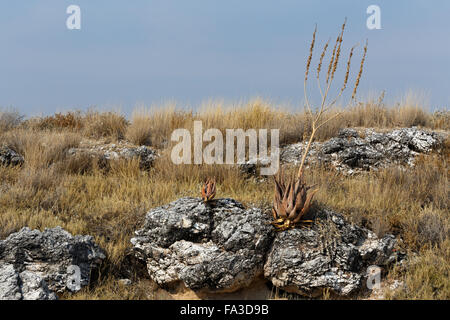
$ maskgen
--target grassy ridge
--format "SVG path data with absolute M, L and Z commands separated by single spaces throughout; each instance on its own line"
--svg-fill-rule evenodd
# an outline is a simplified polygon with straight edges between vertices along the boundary
M 170 161 L 167 147 L 171 132 L 178 127 L 191 129 L 193 120 L 203 120 L 203 128 L 280 128 L 281 144 L 302 141 L 309 133 L 307 116 L 304 112 L 294 113 L 278 109 L 261 100 L 256 100 L 232 107 L 210 105 L 195 113 L 167 107 L 154 110 L 135 110 L 130 122 L 120 114 L 111 112 L 72 112 L 22 121 L 10 113 L 0 114 L 0 145 L 7 145 L 25 156 L 25 165 L 19 168 L 0 167 L 0 239 L 24 226 L 40 229 L 47 227 L 61 226 L 73 234 L 91 234 L 108 255 L 106 266 L 110 275 L 101 278 L 94 288 L 82 290 L 75 298 L 134 298 L 162 298 L 150 292 L 155 289 L 142 280 L 127 288 L 116 284 L 124 257 L 134 231 L 140 227 L 146 212 L 151 208 L 185 196 L 198 196 L 202 180 L 214 174 L 218 185 L 218 197 L 232 197 L 244 203 L 270 209 L 273 192 L 273 181 L 257 182 L 242 175 L 235 167 L 227 166 L 189 165 L 177 166 Z M 320 189 L 315 198 L 316 204 L 328 206 L 345 214 L 351 221 L 367 226 L 380 235 L 389 232 L 395 233 L 414 257 L 411 268 L 391 270 L 388 276 L 403 279 L 408 288 L 388 297 L 395 298 L 450 299 L 449 267 L 450 263 L 449 244 L 450 209 L 448 175 L 449 141 L 443 153 L 422 157 L 413 169 L 405 171 L 393 168 L 345 178 L 326 168 L 310 168 L 306 173 L 308 183 L 317 183 Z M 431 114 L 417 106 L 406 104 L 388 108 L 379 100 L 347 108 L 341 117 L 323 127 L 317 135 L 317 140 L 325 140 L 336 135 L 338 129 L 346 127 L 365 127 L 386 128 L 420 126 L 432 129 L 449 130 L 450 122 L 448 113 Z M 139 163 L 134 160 L 113 162 L 107 172 L 89 157 L 68 157 L 65 151 L 88 139 L 100 139 L 109 142 L 125 139 L 137 145 L 146 144 L 161 149 L 162 156 L 148 172 L 139 170 Z

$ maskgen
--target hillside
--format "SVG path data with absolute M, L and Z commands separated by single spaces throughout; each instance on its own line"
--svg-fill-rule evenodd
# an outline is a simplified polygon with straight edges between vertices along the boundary
M 136 110 L 130 120 L 115 112 L 70 112 L 46 117 L 23 119 L 17 112 L 0 112 L 0 241 L 24 227 L 41 230 L 58 226 L 74 235 L 91 235 L 98 246 L 104 249 L 106 257 L 100 267 L 99 275 L 92 278 L 90 285 L 73 294 L 65 293 L 59 298 L 80 299 L 159 299 L 174 298 L 171 293 L 158 287 L 130 254 L 132 247 L 130 240 L 143 225 L 148 211 L 184 197 L 200 197 L 200 188 L 207 177 L 215 177 L 217 188 L 216 199 L 230 198 L 270 216 L 274 187 L 272 178 L 258 175 L 252 166 L 193 164 L 176 165 L 171 160 L 171 132 L 182 127 L 192 132 L 195 119 L 202 121 L 203 129 L 215 128 L 223 132 L 227 129 L 280 129 L 281 163 L 288 173 L 296 170 L 295 158 L 301 155 L 303 142 L 311 134 L 306 113 L 281 110 L 259 99 L 233 107 L 210 105 L 196 112 L 172 108 Z M 327 208 L 343 215 L 348 221 L 371 231 L 380 238 L 390 233 L 398 240 L 398 248 L 406 257 L 402 263 L 390 266 L 382 276 L 387 289 L 391 283 L 403 283 L 395 290 L 384 289 L 381 297 L 397 299 L 450 299 L 449 181 L 448 175 L 450 116 L 448 111 L 431 113 L 416 106 L 400 105 L 389 107 L 380 99 L 345 108 L 341 116 L 323 126 L 316 136 L 318 158 L 312 153 L 305 172 L 307 184 L 319 187 L 312 204 L 316 208 Z M 369 143 L 370 132 L 391 134 L 401 128 L 414 128 L 434 140 L 423 150 L 408 143 L 400 148 L 409 148 L 405 159 L 386 161 L 393 149 L 378 156 L 376 163 L 345 162 L 346 140 L 357 139 L 358 143 Z M 320 155 L 323 145 L 341 137 L 340 150 L 330 151 L 326 162 Z M 271 288 L 266 298 L 298 298 L 292 294 Z M 349 137 L 342 133 L 345 128 L 354 129 Z M 329 292 L 324 291 L 318 298 L 329 298 Z M 369 298 L 361 294 L 352 298 Z

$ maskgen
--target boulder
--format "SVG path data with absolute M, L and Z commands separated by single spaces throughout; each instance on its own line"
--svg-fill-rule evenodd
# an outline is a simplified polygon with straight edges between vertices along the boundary
M 68 156 L 87 155 L 99 159 L 101 164 L 106 165 L 110 161 L 122 159 L 130 160 L 134 158 L 139 158 L 139 165 L 142 170 L 146 170 L 150 169 L 154 161 L 158 158 L 158 154 L 156 150 L 146 146 L 130 146 L 127 144 L 121 144 L 89 145 L 81 144 L 81 146 L 77 148 L 72 148 L 68 150 Z
M 317 209 L 312 218 L 316 221 L 311 228 L 299 228 L 277 233 L 267 258 L 264 268 L 264 276 L 271 281 L 274 286 L 286 291 L 312 297 L 321 295 L 323 291 L 327 289 L 338 295 L 347 296 L 357 292 L 362 289 L 367 278 L 367 268 L 374 265 L 380 267 L 388 265 L 396 260 L 397 256 L 393 249 L 396 244 L 395 236 L 387 235 L 380 239 L 372 232 L 368 230 L 349 223 L 339 214 L 327 209 Z
M 348 174 L 364 171 L 373 170 L 393 165 L 404 165 L 413 166 L 415 157 L 421 153 L 428 153 L 435 149 L 439 149 L 442 145 L 444 137 L 438 133 L 426 131 L 414 127 L 412 128 L 403 128 L 382 133 L 374 131 L 373 129 L 366 129 L 362 136 L 354 129 L 349 128 L 343 129 L 338 133 L 337 137 L 332 138 L 325 142 L 314 142 L 311 147 L 306 164 L 320 164 L 331 165 L 339 171 Z M 285 146 L 281 151 L 281 163 L 297 165 L 299 164 L 302 154 L 306 148 L 306 142 L 301 142 L 296 144 Z
M 139 158 L 140 162 L 140 168 L 144 170 L 146 170 L 150 169 L 154 161 L 157 159 L 158 156 L 157 151 L 146 146 L 138 146 L 140 147 L 130 148 L 125 148 L 120 152 L 120 156 L 126 159 L 131 159 L 135 157 Z
M 0 240 L 0 299 L 24 300 L 56 299 L 56 293 L 67 291 L 76 292 L 89 283 L 91 275 L 94 269 L 98 268 L 105 256 L 104 252 L 94 243 L 91 236 L 72 235 L 60 227 L 46 229 L 42 232 L 38 230 L 31 230 L 25 227 L 18 232 L 10 235 L 4 240 Z
M 9 148 L 4 146 L 5 147 L 0 147 L 0 165 L 7 166 L 13 166 L 22 165 L 24 162 L 24 157 L 19 154 L 15 151 Z
M 379 238 L 369 230 L 349 223 L 339 214 L 327 209 L 316 208 L 310 212 L 308 219 L 315 220 L 310 228 L 298 228 L 276 233 L 270 223 L 271 217 L 260 209 L 254 208 L 244 208 L 242 204 L 232 199 L 219 199 L 205 204 L 201 199 L 186 197 L 149 211 L 142 229 L 135 232 L 135 236 L 131 240 L 135 257 L 145 263 L 150 278 L 163 288 L 173 293 L 183 293 L 186 288 L 198 296 L 211 297 L 211 294 L 227 294 L 233 292 L 251 290 L 253 284 L 263 281 L 288 292 L 314 297 L 322 294 L 323 290 L 329 290 L 337 295 L 346 296 L 356 293 L 364 289 L 370 267 L 376 266 L 382 268 L 403 258 L 394 248 L 397 243 L 393 234 Z
M 180 287 L 198 291 L 219 293 L 236 291 L 247 286 L 262 275 L 265 258 L 271 244 L 274 235 L 270 221 L 270 217 L 257 208 L 246 208 L 238 202 L 232 199 L 219 199 L 204 203 L 201 199 L 185 197 L 177 200 L 167 205 L 152 209 L 147 213 L 145 223 L 142 229 L 135 232 L 136 236 L 131 239 L 136 256 L 146 262 L 149 275 L 156 283 L 165 288 L 172 289 Z
M 299 165 L 304 151 L 305 151 L 307 143 L 305 142 L 298 143 L 287 145 L 281 148 L 280 153 L 280 164 Z M 305 161 L 305 165 L 310 165 L 325 162 L 327 162 L 327 159 L 321 159 L 321 154 L 320 150 L 322 144 L 318 142 L 312 142 L 308 155 Z
M 392 141 L 395 147 L 395 143 L 405 146 L 407 146 L 410 150 L 421 153 L 426 153 L 441 145 L 443 139 L 438 133 L 421 130 L 416 128 L 403 128 L 401 129 L 395 130 L 387 134 L 388 138 Z
M 238 169 L 239 169 L 241 173 L 248 175 L 255 175 L 260 174 L 260 171 L 261 167 L 267 167 L 271 165 L 271 161 L 273 161 L 268 157 L 260 157 L 262 158 L 252 159 L 240 164 L 238 164 Z

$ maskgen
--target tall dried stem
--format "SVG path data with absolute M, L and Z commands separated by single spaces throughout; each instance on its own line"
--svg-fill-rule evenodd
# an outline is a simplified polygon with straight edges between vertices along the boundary
M 311 134 L 304 152 L 302 156 L 298 173 L 298 178 L 302 177 L 305 161 L 316 133 L 318 129 L 341 114 L 340 112 L 326 119 L 324 117 L 327 111 L 335 104 L 347 87 L 349 79 L 351 62 L 354 52 L 355 46 L 351 48 L 347 62 L 345 77 L 337 95 L 330 103 L 328 99 L 329 92 L 334 79 L 335 74 L 338 67 L 342 49 L 343 37 L 347 21 L 346 18 L 334 45 L 327 70 L 324 91 L 322 88 L 320 78 L 320 73 L 329 42 L 326 43 L 322 52 L 320 58 L 317 68 L 317 81 L 321 97 L 320 105 L 314 114 L 313 109 L 309 101 L 307 93 L 307 83 L 309 71 L 313 55 L 316 38 L 317 26 L 315 28 L 306 67 L 304 86 L 305 103 L 308 111 L 311 117 Z M 363 56 L 360 65 L 360 69 L 354 84 L 352 96 L 352 100 L 355 99 L 358 86 L 359 86 L 362 75 L 367 52 L 368 43 L 366 40 Z

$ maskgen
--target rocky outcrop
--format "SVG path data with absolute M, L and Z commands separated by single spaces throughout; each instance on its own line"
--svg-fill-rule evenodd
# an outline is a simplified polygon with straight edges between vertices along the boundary
M 146 146 L 133 146 L 126 143 L 110 144 L 96 144 L 82 143 L 79 147 L 68 149 L 68 156 L 74 156 L 84 154 L 99 159 L 101 163 L 107 163 L 112 160 L 125 159 L 130 160 L 134 158 L 139 158 L 139 165 L 142 170 L 146 170 L 150 169 L 154 161 L 158 158 L 158 154 L 156 150 Z
M 136 232 L 136 237 L 131 239 L 137 257 L 145 261 L 151 278 L 162 287 L 169 288 L 184 287 L 194 290 L 200 290 L 217 293 L 222 292 L 232 292 L 247 286 L 258 277 L 262 275 L 265 258 L 274 235 L 267 216 L 260 209 L 252 208 L 245 209 L 241 203 L 231 199 L 220 199 L 206 203 L 197 198 L 182 198 L 167 205 L 152 210 L 147 213 L 144 228 Z
M 260 171 L 261 167 L 266 167 L 270 166 L 271 162 L 271 159 L 267 157 L 264 157 L 256 159 L 252 160 L 249 160 L 244 163 L 240 164 L 238 164 L 238 169 L 239 169 L 241 173 L 248 175 L 255 175 L 260 174 Z
M 17 272 L 14 267 L 14 264 L 0 264 L 0 300 L 56 300 L 57 296 L 52 292 L 49 289 L 45 280 L 35 273 L 29 271 Z
M 119 157 L 122 157 L 126 159 L 139 158 L 139 162 L 140 166 L 141 169 L 146 170 L 150 169 L 153 163 L 157 158 L 158 154 L 155 150 L 145 146 L 138 146 L 140 147 L 130 148 L 126 148 L 122 150 L 119 154 Z
M 368 267 L 374 265 L 382 267 L 393 263 L 398 257 L 394 250 L 396 243 L 394 236 L 388 235 L 380 239 L 373 232 L 349 223 L 339 214 L 327 209 L 316 209 L 311 214 L 315 222 L 311 228 L 298 228 L 282 232 L 275 233 L 270 223 L 271 219 L 268 214 L 257 208 L 245 208 L 237 201 L 230 199 L 219 199 L 210 203 L 205 203 L 196 198 L 181 198 L 167 205 L 150 210 L 147 214 L 145 224 L 131 240 L 136 257 L 146 263 L 149 276 L 161 287 L 176 292 L 187 288 L 196 292 L 217 294 L 231 292 L 244 288 L 264 277 L 266 282 L 286 291 L 314 297 L 327 288 L 338 295 L 346 296 L 357 292 L 364 287 Z
M 331 165 L 341 172 L 349 174 L 370 170 L 374 170 L 392 165 L 404 165 L 413 166 L 415 157 L 421 153 L 427 153 L 435 149 L 439 149 L 442 145 L 444 137 L 438 133 L 426 131 L 415 128 L 404 128 L 383 133 L 376 132 L 372 129 L 365 129 L 365 132 L 359 133 L 354 129 L 343 129 L 339 132 L 338 136 L 322 143 L 316 142 L 312 144 L 307 160 L 307 164 L 320 164 Z M 302 155 L 306 147 L 306 143 L 302 142 L 296 144 L 285 146 L 281 152 L 281 163 L 285 163 L 298 165 Z
M 15 151 L 9 148 L 4 146 L 5 147 L 0 147 L 0 165 L 7 166 L 14 166 L 21 165 L 24 163 L 24 159 L 22 155 L 19 154 Z
M 62 228 L 57 227 L 52 229 L 46 229 L 42 232 L 38 230 L 22 229 L 18 232 L 10 235 L 4 240 L 0 240 L 0 300 L 6 299 L 11 300 L 26 299 L 24 300 L 57 299 L 56 293 L 67 291 L 76 292 L 89 283 L 92 271 L 97 268 L 105 257 L 104 253 L 93 241 L 92 236 L 73 236 Z
M 335 294 L 345 296 L 353 294 L 364 288 L 368 267 L 374 265 L 378 267 L 389 265 L 398 258 L 394 250 L 396 243 L 394 236 L 387 235 L 380 239 L 371 231 L 348 223 L 341 215 L 325 209 L 316 211 L 314 218 L 315 222 L 312 228 L 299 228 L 277 233 L 264 267 L 264 276 L 271 281 L 273 285 L 286 291 L 312 297 L 320 295 L 326 288 Z

